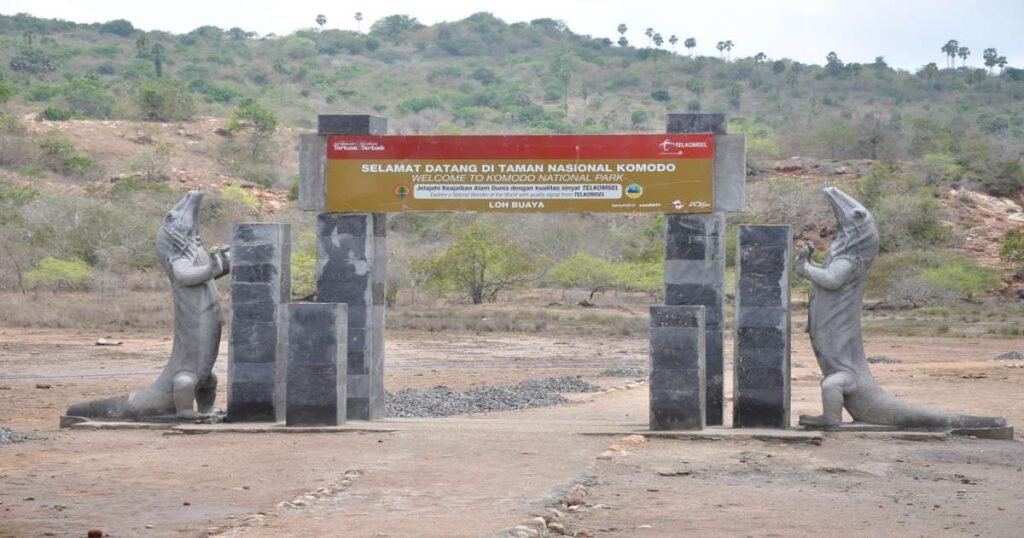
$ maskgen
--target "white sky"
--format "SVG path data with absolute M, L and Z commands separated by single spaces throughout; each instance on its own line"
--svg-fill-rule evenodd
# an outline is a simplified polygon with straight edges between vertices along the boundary
M 881 54 L 894 67 L 914 70 L 931 61 L 943 67 L 945 59 L 939 48 L 952 37 L 971 49 L 968 65 L 982 68 L 982 50 L 993 46 L 1015 66 L 1024 65 L 1024 0 L 776 0 L 723 0 L 697 1 L 675 0 L 586 1 L 570 0 L 485 0 L 434 2 L 427 0 L 379 0 L 363 3 L 315 0 L 260 1 L 224 0 L 0 0 L 0 13 L 7 15 L 24 12 L 37 16 L 83 22 L 102 22 L 123 17 L 142 29 L 182 33 L 207 24 L 227 28 L 237 26 L 254 32 L 285 34 L 301 28 L 312 27 L 317 13 L 327 15 L 326 27 L 355 30 L 354 12 L 363 12 L 362 30 L 366 31 L 375 20 L 393 14 L 408 14 L 427 24 L 461 19 L 475 12 L 488 11 L 509 23 L 545 17 L 564 20 L 573 32 L 617 40 L 616 26 L 623 22 L 630 28 L 626 35 L 632 45 L 646 45 L 645 28 L 652 27 L 667 40 L 672 33 L 680 38 L 679 51 L 685 37 L 696 37 L 698 54 L 716 55 L 715 43 L 726 39 L 734 41 L 733 57 L 746 57 L 763 51 L 771 59 L 790 58 L 806 63 L 822 64 L 828 51 L 835 51 L 843 61 L 868 63 Z

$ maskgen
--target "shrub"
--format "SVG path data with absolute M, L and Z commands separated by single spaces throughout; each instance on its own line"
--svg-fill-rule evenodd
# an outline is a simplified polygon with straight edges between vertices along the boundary
M 260 200 L 250 192 L 237 185 L 232 184 L 223 188 L 221 192 L 221 197 L 247 207 L 254 210 L 260 209 Z
M 1000 258 L 1010 263 L 1018 265 L 1024 264 L 1024 229 L 1019 228 L 1008 231 L 1003 240 L 1000 247 Z
M 584 253 L 579 252 L 553 266 L 549 271 L 547 277 L 555 284 L 564 288 L 582 288 L 589 292 L 588 302 L 593 301 L 594 295 L 610 288 L 617 282 L 619 276 L 616 265 L 611 261 Z
M 316 291 L 316 277 L 315 273 L 317 261 L 317 238 L 312 232 L 303 232 L 296 240 L 291 256 L 291 289 L 293 298 L 302 298 L 312 296 Z
M 870 269 L 866 279 L 866 291 L 868 295 L 879 298 L 892 305 L 918 307 L 926 305 L 938 305 L 947 304 L 963 299 L 970 299 L 981 293 L 1001 287 L 998 271 L 979 265 L 972 260 L 948 251 L 938 250 L 909 250 L 900 252 L 880 255 Z
M 38 119 L 46 121 L 68 121 L 74 117 L 74 113 L 70 110 L 53 106 L 48 106 L 38 115 Z
M 55 97 L 61 93 L 61 86 L 57 85 L 42 83 L 31 86 L 25 93 L 25 99 L 32 102 L 46 102 Z
M 926 281 L 942 288 L 955 292 L 963 299 L 972 299 L 978 294 L 1000 288 L 1002 283 L 997 270 L 981 266 L 971 260 L 954 258 L 947 263 L 939 267 L 928 269 L 922 272 L 921 277 Z
M 116 103 L 116 98 L 96 81 L 85 77 L 75 77 L 63 89 L 64 97 L 72 111 L 78 115 L 95 118 L 108 118 L 112 116 Z
M 26 287 L 33 289 L 49 289 L 55 291 L 78 291 L 87 289 L 89 283 L 93 277 L 93 269 L 85 261 L 78 259 L 63 259 L 51 257 L 47 257 L 40 260 L 36 267 L 24 273 L 24 283 Z
M 64 158 L 61 167 L 61 172 L 67 175 L 78 177 L 85 177 L 101 171 L 101 167 L 89 157 L 81 155 L 75 155 Z
M 117 35 L 123 37 L 128 37 L 136 30 L 130 21 L 123 19 L 117 19 L 106 22 L 100 25 L 99 32 L 104 33 Z
M 181 121 L 191 119 L 194 113 L 194 101 L 192 96 L 183 85 L 176 81 L 166 78 L 144 80 L 136 88 L 135 97 L 143 119 L 149 121 Z

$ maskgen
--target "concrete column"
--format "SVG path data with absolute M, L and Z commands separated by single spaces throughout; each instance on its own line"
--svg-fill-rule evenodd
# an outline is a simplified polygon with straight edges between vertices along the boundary
M 705 333 L 704 320 L 705 306 L 655 306 L 650 308 L 650 430 L 702 430 L 706 423 L 705 368 Z
M 743 202 L 743 174 L 734 170 L 739 162 L 742 167 L 743 144 L 725 140 L 727 122 L 724 114 L 668 114 L 666 133 L 710 133 L 716 135 L 716 146 L 721 142 L 729 142 L 721 148 L 716 147 L 715 174 L 715 214 L 666 214 L 666 261 L 665 265 L 666 305 L 705 305 L 706 381 L 706 425 L 723 425 L 724 402 L 723 373 L 723 305 L 725 270 L 725 210 L 741 210 Z
M 665 305 L 699 305 L 704 307 L 705 348 L 706 366 L 706 425 L 723 425 L 723 371 L 723 307 L 725 264 L 725 218 L 723 213 L 697 215 L 677 214 L 666 215 L 666 247 L 664 277 L 666 286 Z
M 734 427 L 757 427 L 788 428 L 790 423 L 790 276 L 792 241 L 792 231 L 789 225 L 744 225 L 739 227 L 736 261 L 737 272 L 733 420 Z
M 287 305 L 288 325 L 286 400 L 286 426 L 335 426 L 346 421 L 347 339 L 348 317 L 346 304 L 333 303 L 293 303 Z
M 348 305 L 347 355 L 347 418 L 357 420 L 375 420 L 382 416 L 384 401 L 384 302 L 386 259 L 386 216 L 382 214 L 358 213 L 326 213 L 318 216 L 317 302 L 344 303 Z
M 275 223 L 240 223 L 232 228 L 231 249 L 230 295 L 232 311 L 228 351 L 227 418 L 230 422 L 263 421 L 276 421 L 275 406 L 282 407 L 284 342 L 286 338 L 283 305 L 290 301 L 290 225 Z
M 321 213 L 318 223 L 317 301 L 348 304 L 347 419 L 374 420 L 382 417 L 384 401 L 384 296 L 386 276 L 386 215 L 382 213 Z M 385 135 L 388 121 L 384 118 L 367 115 L 319 115 L 317 135 L 304 138 L 302 181 L 307 183 L 305 207 L 323 210 L 325 199 L 326 140 L 331 135 Z

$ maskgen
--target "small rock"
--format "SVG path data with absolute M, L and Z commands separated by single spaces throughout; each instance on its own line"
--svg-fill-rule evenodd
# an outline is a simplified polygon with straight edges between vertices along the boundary
M 43 383 L 37 383 L 35 386 L 36 389 L 51 389 L 52 385 L 51 384 Z
M 87 532 L 87 537 L 90 538 L 101 538 L 105 535 L 101 529 L 89 529 Z
M 879 356 L 873 356 L 867 358 L 867 362 L 871 364 L 898 364 L 902 363 L 902 359 L 881 355 Z
M 152 529 L 154 526 L 152 524 L 148 524 L 144 526 L 146 527 L 144 528 L 148 529 Z
M 558 522 L 553 522 L 548 525 L 548 530 L 555 534 L 560 535 L 567 535 L 564 525 Z
M 118 346 L 122 345 L 122 342 L 108 338 L 100 338 L 96 340 L 94 345 L 99 346 Z
M 1017 351 L 1009 351 L 995 356 L 992 360 L 1000 361 L 1017 360 L 1024 360 L 1024 353 Z
M 185 501 L 184 503 L 183 501 L 183 506 L 191 506 L 191 503 L 187 501 Z

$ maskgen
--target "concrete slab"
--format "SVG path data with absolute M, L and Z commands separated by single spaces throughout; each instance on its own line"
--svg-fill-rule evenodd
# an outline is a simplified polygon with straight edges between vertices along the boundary
M 199 424 L 179 425 L 172 428 L 173 431 L 188 434 L 227 433 L 244 433 L 267 434 L 281 433 L 286 434 L 335 433 L 390 433 L 399 432 L 397 428 L 372 427 L 349 423 L 336 426 L 321 426 L 289 427 L 282 423 L 271 424 L 267 423 L 259 424 L 249 423 L 223 424 Z

